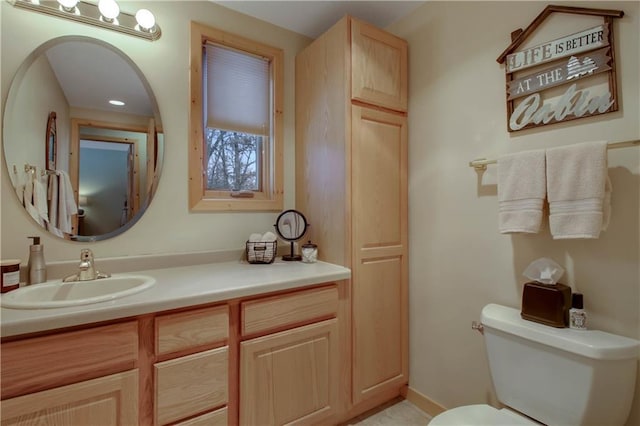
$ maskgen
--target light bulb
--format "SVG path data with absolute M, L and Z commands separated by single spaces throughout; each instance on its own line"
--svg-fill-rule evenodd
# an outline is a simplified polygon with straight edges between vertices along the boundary
M 58 0 L 58 2 L 64 11 L 70 12 L 74 11 L 75 7 L 78 2 L 78 0 Z
M 118 5 L 115 0 L 99 0 L 98 7 L 101 14 L 107 21 L 111 22 L 116 19 L 119 14 L 120 10 Z
M 153 14 L 149 10 L 145 9 L 139 9 L 135 15 L 136 20 L 138 24 L 142 29 L 146 31 L 150 31 L 154 28 L 155 24 L 155 18 Z

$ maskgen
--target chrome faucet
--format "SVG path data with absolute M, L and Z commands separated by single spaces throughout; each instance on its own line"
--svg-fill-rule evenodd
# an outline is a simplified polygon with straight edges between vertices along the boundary
M 106 273 L 102 273 L 98 271 L 95 267 L 94 262 L 94 255 L 90 249 L 82 249 L 80 256 L 79 273 L 68 276 L 63 279 L 63 282 L 84 281 L 94 280 L 102 278 L 107 278 L 111 276 L 110 274 Z

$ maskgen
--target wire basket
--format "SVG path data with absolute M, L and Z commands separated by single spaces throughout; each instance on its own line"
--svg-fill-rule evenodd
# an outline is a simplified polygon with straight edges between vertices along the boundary
M 276 258 L 277 246 L 277 241 L 267 242 L 252 242 L 246 241 L 246 258 L 249 263 L 254 264 L 269 264 L 273 262 Z

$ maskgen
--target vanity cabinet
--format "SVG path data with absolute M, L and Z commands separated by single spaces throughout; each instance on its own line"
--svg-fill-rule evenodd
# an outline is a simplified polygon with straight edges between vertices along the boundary
M 138 339 L 137 324 L 134 320 L 121 323 L 2 343 L 2 392 L 1 413 L 2 425 L 43 424 L 77 425 L 98 423 L 107 425 L 128 424 L 138 424 Z
M 243 302 L 241 306 L 243 340 L 240 344 L 240 425 L 281 425 L 293 423 L 316 424 L 330 424 L 335 422 L 338 413 L 339 367 L 339 331 L 337 318 L 339 298 L 338 289 L 334 286 Z
M 398 395 L 408 381 L 408 302 L 407 130 L 407 45 L 405 41 L 361 21 L 346 16 L 296 56 L 296 208 L 304 212 L 310 223 L 309 238 L 320 246 L 319 257 L 324 261 L 349 267 L 352 271 L 350 324 L 352 342 L 349 416 L 356 415 Z
M 289 424 L 294 423 L 335 424 L 345 419 L 340 397 L 345 387 L 349 341 L 346 322 L 342 322 L 350 302 L 347 282 L 343 281 L 265 295 L 228 300 L 221 303 L 146 314 L 104 325 L 88 325 L 68 330 L 55 330 L 42 335 L 20 336 L 2 341 L 2 401 L 0 405 L 1 425 L 45 424 L 68 425 L 171 425 L 192 426 Z

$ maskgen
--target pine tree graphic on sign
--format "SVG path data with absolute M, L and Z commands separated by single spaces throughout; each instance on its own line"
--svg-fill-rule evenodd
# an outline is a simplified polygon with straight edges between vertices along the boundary
M 575 56 L 571 56 L 567 64 L 567 76 L 566 80 L 569 80 L 580 77 L 587 74 L 592 74 L 597 68 L 594 61 L 589 57 L 585 57 L 582 62 Z

